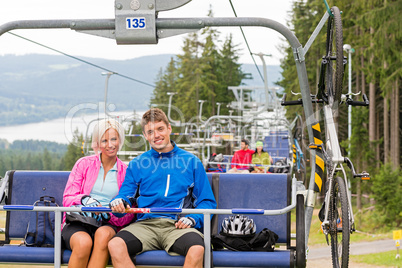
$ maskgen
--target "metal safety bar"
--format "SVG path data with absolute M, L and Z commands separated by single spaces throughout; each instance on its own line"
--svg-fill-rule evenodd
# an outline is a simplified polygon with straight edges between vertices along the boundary
M 0 201 L 3 200 L 5 194 L 5 190 L 8 184 L 9 176 L 10 171 L 7 171 L 4 178 L 0 181 L 2 182 L 0 189 Z
M 238 163 L 220 162 L 208 161 L 207 163 L 209 164 L 213 164 L 230 165 L 241 166 L 258 167 L 277 167 L 281 168 L 285 167 L 289 167 L 291 165 L 271 165 L 253 164 Z M 285 158 L 287 157 L 282 157 Z
M 211 215 L 215 214 L 216 215 L 221 214 L 226 215 L 237 214 L 260 215 L 279 215 L 287 213 L 296 207 L 296 189 L 297 181 L 294 175 L 292 181 L 292 190 L 291 203 L 289 206 L 279 209 L 274 210 L 237 208 L 231 209 L 192 209 L 170 208 L 139 208 L 130 209 L 129 212 L 134 213 L 153 213 L 182 214 L 204 214 L 204 234 L 211 234 Z M 48 207 L 28 205 L 4 205 L 0 207 L 0 211 L 38 211 L 55 212 L 55 226 L 61 226 L 62 212 L 111 212 L 111 208 L 101 207 Z M 61 267 L 61 228 L 55 228 L 55 239 L 54 262 L 54 267 Z M 211 247 L 206 246 L 204 260 L 205 268 L 210 268 L 211 262 Z M 204 245 L 210 245 L 211 241 L 210 235 L 204 235 Z

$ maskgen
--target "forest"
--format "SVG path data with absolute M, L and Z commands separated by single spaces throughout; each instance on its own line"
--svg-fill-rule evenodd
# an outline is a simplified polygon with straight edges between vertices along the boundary
M 80 157 L 84 156 L 81 146 L 83 137 L 77 130 L 74 134 L 73 142 L 68 145 L 48 141 L 34 140 L 16 140 L 10 144 L 7 140 L 0 139 L 0 178 L 3 177 L 6 172 L 10 170 L 71 170 L 74 164 Z
M 352 107 L 352 134 L 349 142 L 348 135 L 347 105 L 339 105 L 339 113 L 338 128 L 340 140 L 345 154 L 349 154 L 357 170 L 370 172 L 372 180 L 365 182 L 358 180 L 352 180 L 352 192 L 357 194 L 357 206 L 360 212 L 363 206 L 362 193 L 374 195 L 379 208 L 383 210 L 377 216 L 389 224 L 402 225 L 402 195 L 401 191 L 402 177 L 400 172 L 401 160 L 401 104 L 402 50 L 402 36 L 401 23 L 402 1 L 396 0 L 384 0 L 352 1 L 336 0 L 329 3 L 338 6 L 342 13 L 343 35 L 343 43 L 351 46 L 355 51 L 351 56 L 352 71 L 351 76 L 352 81 L 351 92 L 361 94 L 354 98 L 361 100 L 363 93 L 368 96 L 370 103 L 369 107 Z M 294 1 L 291 19 L 288 23 L 301 43 L 305 44 L 318 23 L 326 11 L 322 0 Z M 325 53 L 325 42 L 326 32 L 324 28 L 310 48 L 306 56 L 306 65 L 311 93 L 316 95 L 321 58 Z M 283 46 L 283 51 L 286 56 L 281 63 L 283 79 L 278 83 L 284 88 L 287 95 L 292 96 L 291 92 L 300 92 L 297 79 L 293 53 L 289 47 Z M 303 114 L 302 108 L 293 106 L 288 109 L 287 113 L 290 118 L 297 114 Z M 348 68 L 345 68 L 343 88 L 343 93 L 348 93 Z M 344 56 L 348 57 L 348 53 L 344 52 Z M 321 114 L 317 106 L 317 114 Z

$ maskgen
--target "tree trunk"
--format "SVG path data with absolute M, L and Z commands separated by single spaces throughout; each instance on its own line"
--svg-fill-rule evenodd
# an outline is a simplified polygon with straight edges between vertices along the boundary
M 362 70 L 361 75 L 361 88 L 362 94 L 366 94 L 366 88 L 365 88 L 366 86 L 364 73 Z M 364 57 L 363 52 L 364 52 L 362 48 L 361 53 L 361 67 L 363 70 L 364 66 Z
M 393 113 L 392 120 L 393 118 L 392 129 L 392 136 L 393 140 L 391 142 L 392 146 L 391 147 L 392 151 L 391 153 L 392 157 L 392 161 L 394 169 L 395 169 L 399 168 L 400 164 L 400 134 L 399 136 L 400 130 L 400 118 L 399 114 L 400 110 L 399 103 L 399 81 L 398 79 L 394 82 L 392 98 L 393 98 L 393 107 L 391 107 L 391 112 Z
M 376 133 L 375 140 L 378 141 L 379 141 L 380 137 L 380 114 L 381 114 L 379 109 L 378 107 L 378 111 L 376 114 L 376 118 L 378 118 L 376 121 Z M 378 170 L 380 167 L 381 162 L 380 151 L 380 146 L 379 142 L 376 142 L 375 148 L 376 156 L 376 166 Z
M 361 215 L 362 208 L 361 193 L 361 179 L 357 179 L 356 191 L 357 197 L 357 201 L 356 199 L 357 203 L 356 204 L 358 212 L 359 212 L 359 216 Z M 359 217 L 359 222 L 360 222 L 360 218 Z
M 373 147 L 373 143 L 376 139 L 376 100 L 375 83 L 376 82 L 372 81 L 369 84 L 369 97 L 370 101 L 369 112 L 369 140 L 371 144 Z M 374 60 L 374 55 L 370 55 L 370 65 L 372 65 Z M 374 33 L 374 28 L 370 27 L 370 34 L 373 35 Z M 373 46 L 373 42 L 371 42 L 371 46 Z M 374 147 L 371 148 L 375 149 Z
M 390 145 L 391 143 L 390 150 L 390 161 L 393 165 L 394 164 L 395 152 L 395 107 L 395 101 L 396 103 L 395 96 L 395 86 L 393 83 L 392 88 L 392 89 L 390 93 L 390 136 Z
M 390 142 L 389 137 L 390 139 L 389 126 L 389 109 L 388 104 L 389 94 L 387 93 L 384 98 L 384 103 L 383 120 L 384 134 L 383 132 L 384 138 L 384 163 L 388 163 L 390 160 Z

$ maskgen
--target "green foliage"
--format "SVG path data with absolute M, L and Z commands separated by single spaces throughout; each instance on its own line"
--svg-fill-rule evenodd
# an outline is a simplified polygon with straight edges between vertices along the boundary
M 379 266 L 384 267 L 382 266 L 397 267 L 401 267 L 402 263 L 402 258 L 396 259 L 396 255 L 397 251 L 396 250 L 392 250 L 392 251 L 376 253 L 372 253 L 363 255 L 351 255 L 350 258 L 351 261 L 356 262 L 362 263 L 370 265 L 370 267 Z
M 356 171 L 360 172 L 364 170 L 370 173 L 370 174 L 374 174 L 376 165 L 375 164 L 375 154 L 370 146 L 365 146 L 365 144 L 369 144 L 368 130 L 367 125 L 367 121 L 369 110 L 365 107 L 353 107 L 352 112 L 352 131 L 350 153 L 350 158 L 354 164 Z M 361 182 L 362 192 L 369 192 L 370 187 L 373 183 L 371 181 L 367 181 L 362 183 Z M 356 192 L 356 180 L 351 179 L 352 187 L 352 192 Z M 347 148 L 348 144 L 347 140 L 345 140 L 344 147 Z
M 83 134 L 80 134 L 77 128 L 74 132 L 73 136 L 73 140 L 67 147 L 67 151 L 64 156 L 63 158 L 64 160 L 64 164 L 63 169 L 69 171 L 67 170 L 71 170 L 78 159 L 84 156 L 84 154 L 82 150 L 83 140 Z
M 0 149 L 5 149 L 9 148 L 10 144 L 9 143 L 6 139 L 0 139 Z
M 44 148 L 52 152 L 58 153 L 62 154 L 66 152 L 66 145 L 54 142 L 39 140 L 34 140 L 30 139 L 32 140 L 17 140 L 12 143 L 9 147 L 11 149 L 16 150 L 29 151 L 36 152 L 40 152 L 44 150 Z
M 390 83 L 398 79 L 402 79 L 402 59 L 400 50 L 402 37 L 400 13 L 402 12 L 402 5 L 400 1 L 396 0 L 389 0 L 385 1 L 369 1 L 366 13 L 357 15 L 356 22 L 361 28 L 366 29 L 372 28 L 374 30 L 367 35 L 363 35 L 364 39 L 356 39 L 368 48 L 364 51 L 365 56 L 373 55 L 373 62 L 367 68 L 370 74 L 369 79 L 372 80 L 379 78 L 380 87 L 384 90 L 389 90 Z M 378 66 L 383 66 L 384 62 L 387 62 L 388 66 L 387 68 L 378 68 Z M 361 44 L 355 44 L 358 46 Z
M 290 23 L 296 36 L 302 44 L 305 44 L 319 22 L 325 10 L 325 7 L 321 1 L 317 0 L 311 1 L 293 1 L 292 14 Z M 325 43 L 326 31 L 323 29 L 312 44 L 307 54 L 305 63 L 306 67 L 310 90 L 312 94 L 316 94 L 318 81 L 318 75 L 321 62 L 321 58 L 325 53 Z M 300 93 L 300 86 L 298 82 L 298 76 L 293 51 L 291 47 L 288 45 L 281 48 L 286 57 L 281 62 L 281 66 L 283 70 L 282 74 L 283 79 L 277 83 L 284 88 L 287 95 L 287 100 L 296 100 L 302 97 L 300 95 L 295 96 L 290 92 Z M 287 115 L 288 119 L 293 119 L 296 113 L 303 114 L 303 108 L 300 106 L 287 106 Z
M 402 183 L 402 175 L 399 168 L 394 170 L 391 164 L 387 163 L 388 164 L 383 165 L 379 172 L 373 179 L 373 194 L 376 201 L 376 208 L 380 213 L 381 217 L 374 219 L 381 224 L 385 224 L 391 226 L 401 227 L 402 221 L 402 191 L 401 187 Z
M 195 33 L 189 34 L 185 40 L 182 48 L 183 53 L 177 56 L 177 60 L 172 58 L 165 71 L 161 71 L 158 75 L 155 88 L 151 100 L 151 105 L 161 107 L 166 113 L 169 100 L 168 92 L 176 93 L 172 102 L 173 108 L 171 118 L 183 122 L 193 122 L 198 120 L 199 108 L 199 100 L 205 101 L 201 112 L 203 117 L 207 118 L 217 113 L 217 103 L 221 103 L 220 114 L 229 114 L 227 104 L 234 100 L 233 94 L 228 90 L 228 86 L 238 86 L 247 75 L 241 70 L 241 66 L 238 62 L 239 54 L 238 46 L 233 44 L 233 40 L 231 35 L 226 38 L 221 48 L 218 48 L 215 44 L 219 43 L 219 32 L 211 28 L 206 28 L 201 34 Z
M 30 140 L 17 140 L 10 144 L 7 142 L 2 142 L 9 146 L 0 150 L 0 176 L 4 175 L 6 171 L 11 170 L 59 170 L 63 169 L 63 155 L 66 150 L 66 145 L 53 142 Z M 50 150 L 47 148 L 53 148 Z
M 375 99 L 370 100 L 370 107 L 352 107 L 352 131 L 350 155 L 357 172 L 368 171 L 375 180 L 361 182 L 361 193 L 371 193 L 378 188 L 374 185 L 378 176 L 384 177 L 383 169 L 377 177 L 379 163 L 383 162 L 385 149 L 381 147 L 384 137 L 383 106 L 384 98 L 389 98 L 391 89 L 398 84 L 400 93 L 402 73 L 402 58 L 401 47 L 402 37 L 400 13 L 402 12 L 402 5 L 400 0 L 382 0 L 356 1 L 340 0 L 329 4 L 338 6 L 342 12 L 343 36 L 343 43 L 351 45 L 356 51 L 352 55 L 352 92 L 358 92 L 369 93 L 369 82 L 374 83 Z M 327 9 L 321 0 L 293 1 L 292 13 L 289 23 L 303 47 Z M 325 52 L 326 26 L 325 24 L 305 56 L 305 62 L 311 94 L 316 94 L 317 88 L 321 59 Z M 301 97 L 292 95 L 291 92 L 300 92 L 293 50 L 288 46 L 283 46 L 282 50 L 286 56 L 281 62 L 283 79 L 277 83 L 284 88 L 289 100 L 295 100 Z M 347 136 L 347 105 L 340 105 L 339 112 L 338 128 L 340 145 L 347 150 L 349 143 Z M 297 113 L 303 114 L 302 107 L 289 106 L 287 110 L 287 116 L 290 120 Z M 369 141 L 368 132 L 369 124 L 375 126 L 376 136 L 375 141 Z M 378 213 L 384 216 L 376 218 L 383 224 L 388 219 L 391 208 L 385 208 L 387 213 Z M 347 93 L 348 66 L 345 66 L 343 93 Z M 369 109 L 375 109 L 376 118 L 373 122 L 369 122 Z M 352 180 L 352 193 L 356 192 L 356 180 Z M 377 193 L 374 198 L 386 198 Z M 389 121 L 393 117 L 392 110 L 389 114 Z M 353 99 L 361 101 L 361 96 Z M 391 120 L 389 124 L 395 124 Z M 398 112 L 400 117 L 400 108 Z
M 153 105 L 157 106 L 162 109 L 166 113 L 168 112 L 168 108 L 169 96 L 167 93 L 172 92 L 176 92 L 177 76 L 177 69 L 176 64 L 177 66 L 176 60 L 172 57 L 166 68 L 165 73 L 161 68 L 157 76 L 155 84 L 156 86 L 153 93 L 150 103 Z

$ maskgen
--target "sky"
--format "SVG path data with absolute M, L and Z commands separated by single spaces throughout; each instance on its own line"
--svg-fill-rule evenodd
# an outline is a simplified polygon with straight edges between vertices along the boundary
M 31 29 L 29 30 L 15 30 L 11 32 L 74 56 L 122 60 L 157 54 L 180 54 L 184 35 L 160 39 L 158 45 L 117 45 L 114 39 L 104 38 L 76 32 L 69 29 Z M 24 20 L 34 20 L 83 19 L 114 19 L 114 0 L 20 0 L 16 1 L 8 0 L 0 0 L 0 25 L 13 21 Z M 239 17 L 258 17 L 271 19 L 286 25 L 289 18 L 289 12 L 291 8 L 292 0 L 231 0 L 238 16 Z M 244 27 L 243 29 L 252 53 L 272 54 L 264 59 L 268 65 L 278 65 L 283 56 L 278 47 L 288 44 L 281 35 L 270 29 L 253 27 Z M 193 0 L 182 7 L 169 11 L 159 12 L 159 18 L 202 17 L 206 17 L 211 4 L 215 17 L 235 17 L 229 0 Z M 21 55 L 34 53 L 39 54 L 57 54 L 57 53 L 7 33 L 0 36 L 0 55 L 10 54 Z M 239 60 L 240 63 L 253 63 L 242 36 L 239 27 L 219 28 L 222 41 L 229 33 L 233 34 L 234 42 L 239 45 L 242 54 Z M 257 64 L 261 64 L 260 59 L 255 57 Z

